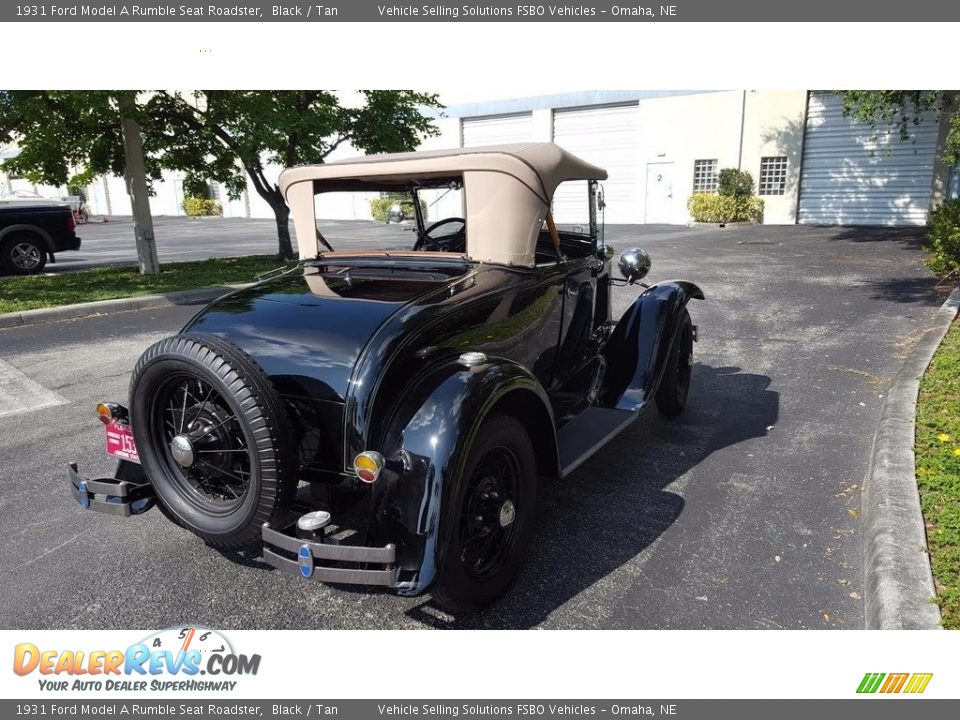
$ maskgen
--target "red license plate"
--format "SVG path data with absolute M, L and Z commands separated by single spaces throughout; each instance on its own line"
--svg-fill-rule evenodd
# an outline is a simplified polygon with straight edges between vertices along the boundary
M 114 420 L 105 426 L 106 434 L 106 449 L 108 454 L 126 460 L 139 464 L 139 458 L 135 444 L 132 429 L 129 424 Z

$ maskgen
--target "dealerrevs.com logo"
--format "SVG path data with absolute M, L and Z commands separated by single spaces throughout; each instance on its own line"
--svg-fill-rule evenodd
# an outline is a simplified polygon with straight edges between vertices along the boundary
M 261 660 L 261 655 L 237 653 L 230 642 L 218 631 L 192 626 L 166 629 L 132 644 L 123 650 L 48 649 L 29 643 L 21 643 L 15 646 L 13 669 L 18 676 L 36 675 L 40 690 L 47 691 L 233 691 L 238 683 L 237 677 L 257 674 Z
M 866 673 L 860 683 L 856 691 L 859 694 L 871 694 L 875 693 L 888 694 L 919 694 L 924 692 L 933 677 L 933 673 Z

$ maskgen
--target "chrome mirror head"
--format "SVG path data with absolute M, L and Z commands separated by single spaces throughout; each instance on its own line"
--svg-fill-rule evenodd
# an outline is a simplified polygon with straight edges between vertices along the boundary
M 638 281 L 647 275 L 651 267 L 651 260 L 649 254 L 640 248 L 632 248 L 623 252 L 620 257 L 618 265 L 621 273 L 628 282 L 632 284 Z
M 605 245 L 602 249 L 602 258 L 605 260 L 611 260 L 615 253 L 613 246 Z

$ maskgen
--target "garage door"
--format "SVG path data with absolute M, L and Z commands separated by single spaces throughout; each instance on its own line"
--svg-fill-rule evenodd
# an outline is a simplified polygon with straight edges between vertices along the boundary
M 462 127 L 463 147 L 474 147 L 506 143 L 515 143 L 530 142 L 533 136 L 531 112 L 507 115 L 463 119 Z
M 914 128 L 912 141 L 900 141 L 899 132 L 875 131 L 842 115 L 842 97 L 829 93 L 811 93 L 809 98 L 800 187 L 798 222 L 808 224 L 892 225 L 924 225 L 930 201 L 937 137 L 937 122 L 932 114 Z
M 641 223 L 642 200 L 639 189 L 638 156 L 638 104 L 605 107 L 555 111 L 553 118 L 553 130 L 554 142 L 583 159 L 607 170 L 609 177 L 603 184 L 607 204 L 605 219 L 608 223 Z M 588 216 L 586 184 L 582 183 L 563 183 L 555 194 L 553 209 L 557 222 L 563 224 L 586 222 Z

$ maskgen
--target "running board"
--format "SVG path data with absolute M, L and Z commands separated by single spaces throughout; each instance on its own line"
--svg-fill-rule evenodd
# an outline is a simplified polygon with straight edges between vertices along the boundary
M 560 465 L 560 478 L 565 477 L 571 473 L 639 417 L 639 412 L 597 407 L 589 407 L 557 431 L 557 437 Z

